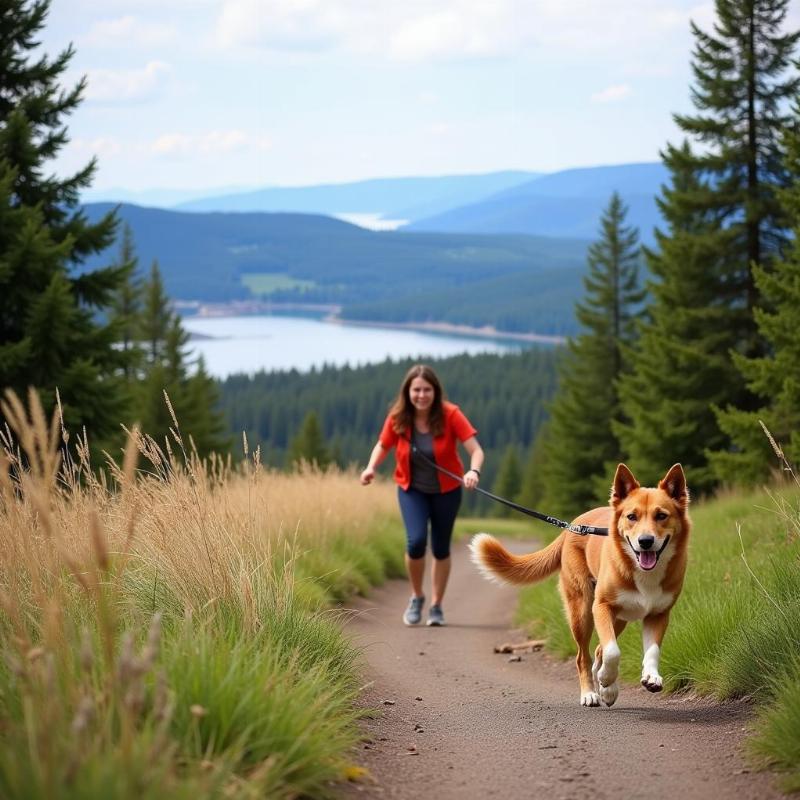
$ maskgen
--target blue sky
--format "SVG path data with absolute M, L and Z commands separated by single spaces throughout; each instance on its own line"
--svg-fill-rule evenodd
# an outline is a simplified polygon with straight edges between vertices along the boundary
M 507 169 L 549 171 L 578 166 L 657 160 L 660 147 L 679 138 L 671 113 L 689 110 L 690 18 L 707 30 L 713 21 L 713 4 L 670 0 L 314 0 L 54 0 L 42 43 L 51 55 L 72 41 L 77 51 L 67 77 L 71 82 L 86 73 L 89 83 L 85 101 L 68 122 L 72 140 L 54 167 L 62 174 L 75 169 L 95 153 L 100 160 L 94 188 L 165 188 L 196 189 L 341 182 L 373 177 L 475 173 Z M 800 27 L 800 10 L 794 5 L 789 26 Z

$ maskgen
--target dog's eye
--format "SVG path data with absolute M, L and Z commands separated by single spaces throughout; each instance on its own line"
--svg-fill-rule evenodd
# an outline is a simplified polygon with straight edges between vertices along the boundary
M 655 518 L 657 521 L 662 521 L 668 517 L 667 513 L 663 511 L 660 511 L 656 513 Z
M 626 515 L 628 520 L 634 523 L 637 519 L 637 515 L 634 513 L 630 513 Z

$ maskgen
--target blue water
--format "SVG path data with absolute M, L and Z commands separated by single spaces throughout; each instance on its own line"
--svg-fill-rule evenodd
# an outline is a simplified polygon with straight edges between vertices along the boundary
M 186 316 L 182 321 L 184 328 L 193 335 L 189 345 L 192 357 L 202 354 L 210 374 L 221 379 L 233 373 L 253 373 L 260 370 L 296 369 L 303 372 L 324 365 L 355 366 L 380 362 L 386 359 L 442 357 L 466 353 L 499 353 L 517 351 L 530 345 L 524 343 L 463 336 L 434 334 L 416 331 L 344 325 L 314 318 L 277 315 L 261 316 L 201 317 Z

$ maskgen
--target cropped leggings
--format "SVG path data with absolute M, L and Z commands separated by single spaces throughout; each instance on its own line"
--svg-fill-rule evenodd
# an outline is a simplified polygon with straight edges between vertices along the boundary
M 428 528 L 430 522 L 431 549 L 435 559 L 440 560 L 449 557 L 452 532 L 457 513 L 461 502 L 462 492 L 461 487 L 445 493 L 427 494 L 412 488 L 405 490 L 398 486 L 398 498 L 407 538 L 407 555 L 413 559 L 419 559 L 425 555 L 428 536 Z

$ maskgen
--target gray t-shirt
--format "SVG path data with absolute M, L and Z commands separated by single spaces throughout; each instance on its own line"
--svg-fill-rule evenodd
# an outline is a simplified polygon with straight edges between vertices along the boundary
M 410 487 L 422 492 L 431 494 L 441 492 L 437 471 L 434 466 L 412 450 L 411 457 L 411 478 Z M 415 429 L 412 434 L 412 441 L 416 448 L 427 457 L 430 461 L 434 461 L 433 437 L 432 433 L 421 433 Z

